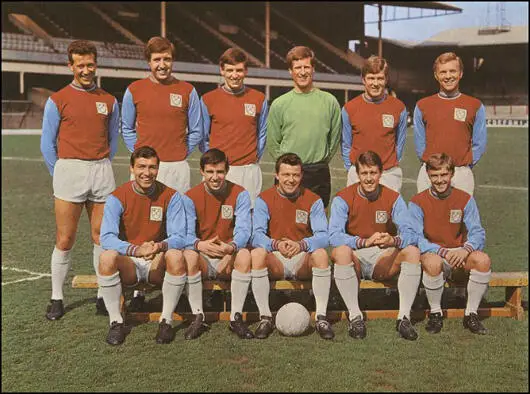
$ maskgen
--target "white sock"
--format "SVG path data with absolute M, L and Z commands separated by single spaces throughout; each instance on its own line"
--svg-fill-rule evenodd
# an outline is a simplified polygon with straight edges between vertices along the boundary
M 203 306 L 203 288 L 202 284 L 201 271 L 196 274 L 191 276 L 187 276 L 188 297 L 191 310 L 193 314 L 202 314 L 204 317 Z
M 486 291 L 491 277 L 491 270 L 487 272 L 481 272 L 471 268 L 467 289 L 468 297 L 465 312 L 466 317 L 471 313 L 477 313 L 480 302 Z
M 330 289 L 331 283 L 331 266 L 324 269 L 313 267 L 312 270 L 312 287 L 315 299 L 316 307 L 315 320 L 319 314 L 320 315 L 327 316 L 327 306 L 329 298 Z
M 56 300 L 63 300 L 63 286 L 67 275 L 71 265 L 71 253 L 72 249 L 66 251 L 62 251 L 55 247 L 52 253 L 51 264 L 52 290 L 51 299 Z
M 436 276 L 429 276 L 424 270 L 422 282 L 425 288 L 426 294 L 430 307 L 430 313 L 442 313 L 441 304 L 442 295 L 443 293 L 445 280 L 443 276 L 443 272 Z
M 101 289 L 102 296 L 107 310 L 109 314 L 109 322 L 111 323 L 115 321 L 119 323 L 123 323 L 123 319 L 120 310 L 120 300 L 122 293 L 122 286 L 120 277 L 118 272 L 108 276 L 104 275 L 98 275 L 98 284 Z
M 249 286 L 251 282 L 251 273 L 243 273 L 238 271 L 234 269 L 231 274 L 232 278 L 231 283 L 231 307 L 230 320 L 233 321 L 237 312 L 242 313 L 243 306 L 247 295 Z
M 410 320 L 410 313 L 421 279 L 421 266 L 419 263 L 415 264 L 416 263 L 401 262 L 401 270 L 399 275 L 397 284 L 399 295 L 399 306 L 398 319 L 405 317 Z
M 173 312 L 177 305 L 183 290 L 185 286 L 187 277 L 186 274 L 179 276 L 171 275 L 166 271 L 163 282 L 162 287 L 162 291 L 163 301 L 162 312 L 158 322 L 160 322 L 165 318 L 167 324 L 171 324 Z
M 350 321 L 359 315 L 362 320 L 362 313 L 360 309 L 358 299 L 359 285 L 353 263 L 346 265 L 334 265 L 334 276 L 335 282 L 341 296 L 345 303 L 349 313 L 349 319 Z
M 268 274 L 268 270 L 269 269 L 265 268 L 260 270 L 256 270 L 252 269 L 251 272 L 252 280 L 251 285 L 253 294 L 257 305 L 259 310 L 260 316 L 265 316 L 272 317 L 272 314 L 270 310 L 269 302 L 270 284 Z
M 93 263 L 96 276 L 99 275 L 98 267 L 99 265 L 100 255 L 102 254 L 103 250 L 101 246 L 96 244 L 94 244 L 93 249 Z M 101 291 L 99 287 L 98 286 L 97 297 L 98 298 L 102 298 Z

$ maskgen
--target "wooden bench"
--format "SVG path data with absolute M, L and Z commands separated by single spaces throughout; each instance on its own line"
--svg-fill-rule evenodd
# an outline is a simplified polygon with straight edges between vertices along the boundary
M 524 320 L 524 310 L 522 304 L 522 287 L 528 287 L 528 272 L 494 272 L 489 283 L 489 287 L 505 287 L 505 302 L 503 306 L 495 307 L 479 308 L 478 313 L 482 316 L 493 316 L 512 317 L 518 320 Z M 222 291 L 224 295 L 223 310 L 218 312 L 205 312 L 206 321 L 230 320 L 230 314 L 226 300 L 226 291 L 230 291 L 230 281 L 203 281 L 203 290 Z M 295 281 L 281 280 L 279 281 L 271 281 L 271 290 L 308 290 L 312 288 L 311 281 Z M 158 321 L 161 312 L 141 312 L 127 313 L 123 297 L 122 298 L 122 307 L 127 316 L 133 320 L 145 322 Z M 95 275 L 78 275 L 73 278 L 72 288 L 97 288 L 97 280 Z M 377 282 L 363 279 L 360 284 L 360 289 L 384 289 L 397 287 L 397 281 Z M 389 318 L 396 319 L 398 310 L 365 310 L 365 319 Z M 443 313 L 446 318 L 464 317 L 464 309 L 444 309 Z M 328 311 L 327 316 L 332 321 L 347 319 L 347 311 Z M 243 312 L 243 318 L 247 321 L 257 321 L 259 317 L 259 312 Z M 172 314 L 174 320 L 185 320 L 191 317 L 190 313 L 176 313 Z M 447 281 L 445 287 L 461 287 L 466 286 L 466 282 L 452 283 Z M 148 290 L 154 288 L 148 285 L 140 284 L 135 288 Z M 428 310 L 419 311 L 422 316 L 428 316 Z M 310 313 L 314 319 L 314 312 Z

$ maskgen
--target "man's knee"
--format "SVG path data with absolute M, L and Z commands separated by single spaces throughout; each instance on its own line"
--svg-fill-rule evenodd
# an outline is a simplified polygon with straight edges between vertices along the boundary
M 74 245 L 76 236 L 75 232 L 71 234 L 61 233 L 57 233 L 56 240 L 56 245 L 57 249 L 64 251 L 66 251 L 72 249 L 73 245 Z M 99 242 L 99 238 L 98 236 L 98 240 Z
M 485 253 L 480 251 L 473 251 L 468 257 L 468 258 L 471 262 L 471 268 L 481 272 L 486 272 L 490 271 L 491 267 L 491 260 L 489 256 Z
M 327 253 L 325 249 L 321 248 L 320 248 L 311 253 L 311 254 L 310 258 L 312 267 L 317 268 L 325 269 L 325 268 L 329 267 L 329 258 Z
M 251 258 L 251 254 L 249 250 L 245 248 L 243 248 L 238 251 L 235 258 L 234 264 L 234 268 L 240 272 L 246 273 L 250 272 L 251 268 L 252 261 Z
M 331 257 L 335 264 L 342 265 L 347 265 L 351 263 L 352 261 L 352 254 L 353 256 L 352 250 L 349 246 L 345 245 L 342 245 L 332 249 L 331 256 Z
M 195 272 L 199 270 L 200 270 L 199 253 L 193 250 L 184 250 L 182 254 L 183 254 L 183 257 L 186 268 L 188 272 Z
M 251 268 L 257 270 L 266 268 L 266 260 L 268 252 L 263 248 L 256 248 L 251 251 Z
M 400 251 L 401 256 L 402 254 L 402 259 L 400 260 L 410 263 L 419 263 L 420 261 L 420 252 L 419 250 L 416 246 L 410 245 Z
M 172 275 L 176 275 L 180 276 L 186 274 L 186 265 L 183 253 L 181 250 L 173 249 L 169 249 L 165 254 L 166 271 Z
M 118 271 L 118 264 L 117 259 L 119 255 L 118 251 L 112 250 L 106 250 L 101 253 L 99 265 L 98 270 L 100 275 L 104 275 L 106 276 L 111 275 Z
M 439 275 L 442 271 L 443 267 L 443 261 L 441 257 L 433 253 L 424 253 L 420 258 L 421 263 L 423 270 L 427 275 L 431 276 L 435 276 Z

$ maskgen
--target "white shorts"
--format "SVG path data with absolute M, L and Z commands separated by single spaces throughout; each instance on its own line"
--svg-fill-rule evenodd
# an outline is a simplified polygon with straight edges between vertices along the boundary
M 53 187 L 54 197 L 66 201 L 76 203 L 82 203 L 88 200 L 97 203 L 104 203 L 110 193 L 112 193 L 116 187 L 114 176 L 110 160 L 107 158 L 99 160 L 59 159 L 55 164 L 53 176 Z
M 473 171 L 467 166 L 462 166 L 458 167 L 455 167 L 455 173 L 450 184 L 454 187 L 462 190 L 472 195 L 474 190 L 474 184 L 475 186 Z M 427 164 L 423 163 L 419 171 L 417 181 L 417 189 L 419 193 L 427 189 L 432 185 L 426 171 L 426 165 Z
M 239 166 L 230 166 L 226 179 L 243 187 L 249 192 L 250 196 L 251 204 L 251 208 L 253 208 L 255 200 L 261 191 L 262 187 L 262 174 L 261 169 L 259 165 L 254 163 L 254 164 L 243 165 Z
M 190 168 L 188 163 L 185 159 L 184 161 L 168 162 L 160 162 L 158 174 L 156 179 L 168 186 L 176 190 L 181 194 L 183 194 L 190 189 Z M 134 180 L 134 176 L 131 172 L 130 180 Z
M 218 273 L 217 268 L 219 264 L 222 259 L 220 258 L 213 258 L 206 255 L 200 252 L 200 256 L 206 261 L 208 269 L 208 274 L 207 272 L 208 278 L 209 280 L 213 280 L 217 278 Z
M 145 260 L 144 258 L 134 257 L 130 257 L 133 262 L 134 262 L 136 270 L 137 281 L 139 282 L 143 282 L 148 283 L 149 275 L 150 267 L 151 269 L 152 260 Z
M 380 183 L 399 193 L 401 189 L 402 185 L 403 174 L 402 169 L 398 166 L 396 166 L 383 171 L 382 175 L 380 179 Z M 352 165 L 348 171 L 347 182 L 347 186 L 359 182 L 359 178 L 354 165 Z
M 285 279 L 290 280 L 296 280 L 296 275 L 299 270 L 302 266 L 305 260 L 306 252 L 301 252 L 294 256 L 290 258 L 285 257 L 278 251 L 271 252 L 281 261 L 284 267 L 284 275 Z
M 392 251 L 396 248 L 381 248 L 377 246 L 373 246 L 371 247 L 353 250 L 353 252 L 360 262 L 362 278 L 367 280 L 371 280 L 375 266 L 381 256 L 389 251 Z

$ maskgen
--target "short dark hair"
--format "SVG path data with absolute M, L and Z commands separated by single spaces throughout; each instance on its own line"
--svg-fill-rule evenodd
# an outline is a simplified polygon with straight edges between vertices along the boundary
M 135 149 L 130 158 L 130 163 L 131 167 L 134 167 L 135 162 L 137 158 L 144 158 L 148 159 L 156 156 L 157 162 L 159 165 L 160 161 L 158 154 L 152 147 L 145 145 Z
M 380 172 L 383 172 L 383 166 L 382 161 L 379 155 L 376 153 L 372 151 L 368 151 L 361 153 L 357 158 L 355 164 L 357 175 L 359 172 L 359 167 L 360 165 L 369 166 L 376 166 L 379 168 Z
M 314 67 L 314 61 L 315 55 L 313 51 L 309 47 L 303 46 L 295 46 L 287 53 L 286 57 L 286 61 L 289 69 L 292 69 L 292 65 L 293 61 L 308 58 L 310 58 L 310 64 Z
M 201 156 L 200 161 L 200 168 L 204 171 L 206 165 L 209 164 L 213 165 L 225 162 L 225 168 L 227 172 L 229 168 L 229 162 L 226 154 L 222 151 L 216 148 L 212 148 L 207 151 Z
M 291 166 L 295 166 L 300 165 L 302 168 L 302 161 L 300 157 L 297 154 L 293 153 L 285 153 L 280 156 L 276 161 L 275 166 L 275 171 L 278 175 L 281 164 L 286 164 Z
M 73 58 L 73 54 L 81 55 L 85 55 L 94 54 L 94 61 L 98 62 L 97 61 L 97 49 L 95 45 L 91 41 L 85 40 L 75 40 L 70 43 L 67 49 L 68 59 L 71 64 L 74 64 Z
M 158 36 L 150 38 L 146 45 L 144 52 L 145 57 L 148 62 L 151 60 L 151 53 L 159 53 L 167 51 L 170 51 L 173 61 L 175 58 L 175 46 L 166 38 Z
M 234 65 L 240 63 L 244 63 L 245 68 L 247 68 L 248 57 L 246 53 L 238 48 L 229 48 L 220 56 L 219 60 L 219 64 L 222 69 L 225 64 Z
M 439 170 L 443 167 L 447 167 L 450 172 L 454 174 L 455 170 L 455 165 L 454 161 L 451 156 L 450 156 L 445 153 L 434 153 L 429 156 L 426 161 L 426 171 L 433 170 Z

